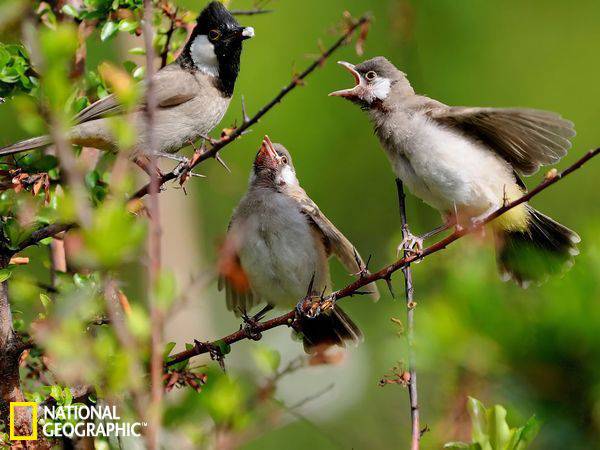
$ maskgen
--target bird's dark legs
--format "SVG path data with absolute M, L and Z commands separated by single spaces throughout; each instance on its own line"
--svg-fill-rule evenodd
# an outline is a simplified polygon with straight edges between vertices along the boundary
M 266 314 L 273 309 L 275 308 L 272 304 L 268 304 L 264 307 L 257 313 L 252 317 L 253 322 L 258 322 L 263 319 Z
M 260 340 L 262 336 L 260 332 L 256 330 L 258 323 L 263 319 L 266 314 L 274 308 L 274 305 L 268 304 L 257 313 L 251 317 L 244 312 L 242 315 L 243 323 L 241 327 L 244 331 L 248 338 L 254 340 Z

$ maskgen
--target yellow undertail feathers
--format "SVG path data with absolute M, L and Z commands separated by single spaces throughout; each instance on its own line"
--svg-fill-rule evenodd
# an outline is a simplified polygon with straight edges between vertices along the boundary
M 522 203 L 506 212 L 491 223 L 491 225 L 494 229 L 511 232 L 524 231 L 528 229 L 531 218 L 530 209 L 526 203 Z M 521 197 L 524 193 L 522 189 L 516 184 L 505 189 L 503 203 L 509 203 Z

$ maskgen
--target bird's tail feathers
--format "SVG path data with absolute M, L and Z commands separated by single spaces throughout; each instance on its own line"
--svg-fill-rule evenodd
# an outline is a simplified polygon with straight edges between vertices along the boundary
M 22 152 L 35 149 L 51 144 L 52 140 L 50 136 L 45 135 L 41 136 L 24 140 L 8 146 L 0 148 L 0 156 L 5 156 Z
M 533 282 L 538 284 L 546 280 L 547 276 L 564 270 L 571 267 L 573 263 L 573 257 L 579 253 L 576 244 L 580 242 L 579 236 L 571 230 L 547 216 L 528 206 L 529 212 L 529 217 L 526 230 L 504 230 L 496 229 L 495 233 L 497 252 L 497 261 L 499 269 L 504 280 L 512 279 L 522 287 L 526 287 Z
M 352 342 L 357 346 L 363 339 L 363 335 L 358 327 L 340 307 L 336 306 L 330 314 L 323 313 L 315 318 L 301 318 L 299 328 L 301 332 L 305 351 L 308 353 L 314 353 L 332 346 L 346 347 L 346 342 Z

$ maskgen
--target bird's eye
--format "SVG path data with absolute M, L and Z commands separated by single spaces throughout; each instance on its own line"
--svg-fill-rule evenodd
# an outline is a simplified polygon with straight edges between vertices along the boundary
M 215 41 L 219 39 L 221 37 L 221 33 L 219 30 L 215 29 L 209 31 L 208 36 L 211 41 Z
M 365 76 L 367 80 L 371 81 L 375 79 L 377 75 L 375 71 L 369 71 Z
M 288 164 L 288 160 L 286 156 L 282 156 L 284 157 L 281 157 L 281 162 L 284 164 Z

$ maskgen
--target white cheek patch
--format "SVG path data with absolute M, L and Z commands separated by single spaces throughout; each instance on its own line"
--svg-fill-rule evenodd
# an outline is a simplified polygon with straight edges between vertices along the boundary
M 378 78 L 371 84 L 371 91 L 374 98 L 381 100 L 385 100 L 390 92 L 391 86 L 391 81 L 386 78 Z
M 214 49 L 214 45 L 209 41 L 207 37 L 203 35 L 199 35 L 194 40 L 190 48 L 191 56 L 195 65 L 200 71 L 213 76 L 218 76 L 219 72 L 218 67 L 218 61 Z
M 283 182 L 290 185 L 299 185 L 299 183 L 295 173 L 288 164 L 281 170 L 278 181 Z

